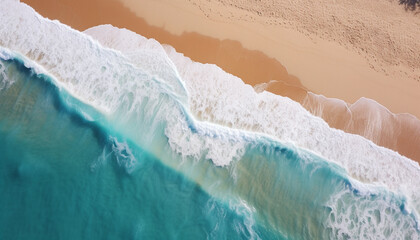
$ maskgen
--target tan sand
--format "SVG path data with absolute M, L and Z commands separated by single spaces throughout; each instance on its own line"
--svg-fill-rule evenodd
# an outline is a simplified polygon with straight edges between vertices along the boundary
M 62 0 L 58 1 L 50 0 L 23 0 L 22 2 L 29 4 L 41 14 L 51 19 L 57 19 L 66 24 L 78 30 L 82 31 L 94 26 L 102 24 L 111 24 L 117 27 L 130 29 L 148 38 L 154 38 L 164 44 L 169 44 L 195 61 L 207 63 L 216 63 L 226 71 L 241 78 L 246 82 L 255 83 L 263 83 L 275 79 L 286 81 L 290 84 L 303 87 L 297 78 L 288 74 L 285 68 L 276 60 L 267 56 L 259 51 L 254 51 L 243 48 L 240 42 L 227 39 L 222 41 L 215 38 L 205 36 L 192 32 L 184 33 L 180 36 L 172 34 L 159 27 L 151 26 L 144 20 L 131 12 L 116 0 L 91 0 L 87 1 L 75 0 Z M 95 12 L 90 10 L 95 8 Z
M 341 0 L 318 0 L 314 1 L 300 0 L 287 1 L 271 0 L 258 1 L 249 0 L 120 0 L 139 16 L 143 17 L 150 25 L 162 27 L 170 33 L 179 35 L 185 32 L 194 32 L 220 39 L 228 39 L 240 41 L 245 48 L 259 51 L 278 60 L 292 74 L 299 78 L 303 85 L 315 93 L 344 100 L 351 103 L 362 97 L 374 99 L 395 113 L 410 113 L 420 118 L 420 109 L 417 105 L 420 100 L 420 17 L 406 12 L 398 3 L 384 0 L 357 0 L 353 1 Z
M 323 118 L 333 127 L 364 136 L 378 144 L 392 149 L 420 162 L 420 120 L 408 115 L 394 115 L 376 103 L 360 101 L 351 106 L 340 100 L 326 98 L 312 94 L 307 95 L 307 91 L 296 77 L 290 75 L 280 63 L 279 59 L 291 65 L 296 75 L 310 80 L 308 84 L 336 92 L 327 96 L 336 96 L 346 99 L 350 96 L 356 99 L 370 89 L 374 89 L 375 100 L 385 99 L 398 101 L 393 106 L 398 109 L 399 103 L 411 105 L 400 112 L 406 111 L 419 115 L 412 106 L 420 99 L 414 87 L 405 95 L 388 86 L 401 85 L 404 90 L 410 89 L 410 84 L 405 85 L 404 81 L 412 81 L 408 78 L 398 84 L 388 78 L 381 80 L 383 73 L 377 72 L 368 65 L 365 58 L 333 42 L 329 42 L 317 37 L 315 33 L 304 35 L 298 31 L 258 22 L 253 12 L 245 13 L 246 20 L 229 19 L 219 22 L 210 16 L 216 11 L 209 10 L 210 1 L 198 6 L 182 0 L 138 1 L 136 15 L 116 0 L 101 0 L 83 1 L 61 0 L 60 3 L 52 0 L 24 0 L 43 15 L 53 19 L 57 19 L 79 30 L 83 30 L 96 25 L 108 23 L 118 27 L 125 27 L 149 38 L 154 38 L 163 43 L 172 45 L 180 52 L 198 62 L 214 63 L 231 73 L 242 78 L 247 83 L 253 85 L 265 83 L 273 79 L 280 81 L 268 84 L 266 90 L 288 97 L 300 102 L 313 113 Z M 232 16 L 237 18 L 244 14 L 237 6 L 227 8 L 240 12 Z M 207 37 L 196 32 L 202 32 L 213 37 Z M 259 50 L 247 50 L 242 44 L 246 45 L 250 48 Z M 249 19 L 254 19 L 256 23 L 248 24 Z M 343 87 L 347 94 L 340 95 Z M 338 79 L 335 84 L 330 83 L 333 79 Z M 404 96 L 404 99 L 398 100 L 398 96 Z M 137 15 L 147 18 L 147 22 Z M 357 92 L 359 88 L 366 91 Z M 238 40 L 228 40 L 227 37 Z

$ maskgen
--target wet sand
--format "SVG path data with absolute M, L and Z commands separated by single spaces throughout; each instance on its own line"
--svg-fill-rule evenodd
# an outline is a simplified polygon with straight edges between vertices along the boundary
M 352 103 L 363 97 L 374 99 L 395 113 L 410 113 L 420 118 L 420 108 L 416 105 L 420 100 L 420 28 L 420 16 L 408 13 L 395 1 L 375 0 L 371 1 L 359 0 L 352 1 L 338 0 L 319 0 L 313 1 L 299 0 L 289 1 L 267 0 L 263 1 L 213 0 L 119 0 L 137 15 L 145 19 L 150 25 L 160 27 L 173 34 L 180 35 L 186 32 L 194 32 L 222 40 L 227 39 L 239 41 L 245 49 L 258 50 L 280 62 L 290 73 L 299 78 L 303 85 L 315 93 L 340 99 Z
M 302 87 L 301 83 L 296 77 L 289 75 L 285 68 L 276 59 L 268 57 L 260 51 L 254 51 L 243 48 L 239 41 L 225 40 L 221 40 L 191 32 L 186 32 L 178 36 L 171 33 L 161 28 L 150 25 L 142 18 L 138 17 L 126 7 L 116 0 L 91 0 L 87 1 L 75 0 L 62 0 L 58 1 L 50 0 L 22 0 L 31 6 L 42 15 L 51 19 L 55 19 L 80 31 L 102 24 L 111 24 L 116 27 L 129 29 L 142 35 L 148 38 L 153 38 L 157 40 L 161 43 L 170 45 L 176 48 L 178 52 L 181 52 L 195 61 L 205 63 L 215 63 L 226 71 L 241 78 L 246 82 L 252 85 L 267 82 L 273 79 L 285 81 L 293 85 Z M 90 10 L 95 8 L 95 12 Z
M 111 24 L 117 27 L 129 29 L 149 38 L 154 38 L 162 43 L 171 45 L 195 61 L 206 63 L 214 63 L 226 71 L 243 79 L 246 83 L 254 86 L 276 80 L 266 86 L 265 90 L 291 98 L 297 101 L 314 114 L 323 118 L 333 127 L 341 129 L 347 132 L 358 134 L 370 139 L 379 145 L 395 150 L 404 155 L 420 162 L 420 121 L 414 117 L 407 114 L 395 115 L 375 102 L 369 101 L 359 101 L 351 105 L 337 99 L 330 99 L 314 94 L 307 95 L 308 90 L 302 84 L 298 78 L 290 74 L 277 58 L 269 56 L 261 50 L 250 50 L 244 47 L 243 41 L 229 40 L 217 35 L 206 36 L 192 31 L 197 24 L 204 24 L 201 13 L 195 11 L 193 5 L 182 10 L 189 12 L 177 22 L 171 22 L 176 28 L 169 30 L 171 26 L 165 24 L 159 27 L 159 22 L 154 25 L 149 24 L 149 20 L 156 23 L 156 18 L 160 16 L 171 16 L 173 10 L 180 10 L 178 6 L 174 6 L 164 1 L 144 1 L 143 11 L 149 10 L 149 17 L 147 22 L 117 0 L 104 0 L 80 1 L 62 0 L 58 2 L 51 0 L 24 0 L 42 15 L 52 19 L 56 19 L 81 31 L 100 24 Z M 301 67 L 297 72 L 296 68 L 293 74 L 307 78 L 305 74 L 312 75 L 314 79 L 310 85 L 332 88 L 329 84 L 318 80 L 316 66 L 309 68 Z M 311 49 L 300 49 L 296 48 L 282 54 L 287 57 L 286 62 L 299 61 L 293 57 L 305 57 L 305 50 L 311 53 Z M 370 84 L 376 87 L 375 93 L 380 95 L 384 98 L 393 98 L 392 94 L 388 95 L 388 90 L 384 91 L 380 84 L 374 80 Z M 351 94 L 355 88 L 367 85 L 356 81 L 346 83 L 355 86 L 346 90 Z M 316 54 L 309 59 L 322 65 L 329 64 L 316 59 Z M 347 78 L 353 77 L 361 73 L 350 74 L 354 69 L 346 70 Z M 343 68 L 338 59 L 329 59 L 335 61 L 339 68 L 331 72 L 336 72 Z M 293 33 L 292 38 L 308 37 L 298 33 Z M 223 24 L 219 32 L 227 34 Z M 165 11 L 160 4 L 165 4 L 169 7 Z M 420 117 L 420 112 L 414 111 L 410 112 Z M 185 17 L 192 25 L 185 25 Z M 192 22 L 191 17 L 202 20 Z M 339 97 L 348 101 L 346 96 Z M 405 99 L 400 99 L 403 104 Z M 334 45 L 335 49 L 340 46 Z M 239 36 L 235 34 L 234 39 Z M 345 50 L 340 49 L 339 53 Z M 369 73 L 367 77 L 373 74 Z
M 324 98 L 326 97 L 309 93 L 301 103 L 301 104 L 313 114 L 322 118 L 332 127 L 343 130 L 346 132 L 360 135 L 371 140 L 378 145 L 391 149 L 420 163 L 420 121 L 412 115 L 408 114 L 393 114 L 387 109 L 376 102 L 370 99 L 363 98 L 352 104 L 348 104 L 341 100 Z

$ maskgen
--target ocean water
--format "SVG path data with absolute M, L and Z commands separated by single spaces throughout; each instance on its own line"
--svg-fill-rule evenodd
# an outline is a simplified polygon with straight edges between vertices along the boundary
M 418 164 L 388 149 L 382 148 L 363 138 L 332 129 L 320 119 L 309 114 L 298 104 L 288 99 L 266 93 L 258 94 L 250 87 L 215 66 L 195 63 L 173 49 L 128 31 L 107 26 L 99 26 L 82 33 L 60 23 L 43 18 L 29 7 L 14 0 L 2 0 L 0 7 L 0 170 L 0 239 L 420 239 L 420 228 L 418 223 L 420 170 Z
M 39 76 L 18 61 L 2 61 L 2 66 L 6 69 L 8 80 L 15 82 L 6 90 L 2 90 L 0 100 L 0 150 L 1 154 L 0 171 L 1 206 L 0 223 L 0 239 L 182 239 L 191 238 L 195 239 L 210 238 L 233 239 L 250 238 L 252 230 L 263 236 L 278 237 L 260 226 L 248 226 L 246 211 L 238 213 L 238 209 L 214 198 L 201 189 L 199 185 L 187 179 L 182 175 L 163 165 L 160 161 L 137 146 L 120 152 L 115 150 L 117 143 L 111 140 L 106 129 L 87 120 L 69 108 L 60 98 L 57 87 L 49 83 L 46 76 Z M 126 155 L 134 154 L 139 163 L 135 170 L 128 172 L 125 166 Z

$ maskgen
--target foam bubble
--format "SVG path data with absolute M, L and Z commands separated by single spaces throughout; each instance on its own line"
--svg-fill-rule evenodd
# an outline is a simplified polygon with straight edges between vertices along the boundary
M 0 62 L 0 91 L 5 89 L 7 90 L 10 85 L 14 83 L 7 77 L 6 71 L 5 73 L 6 69 L 6 68 L 2 62 Z
M 84 32 L 92 36 L 98 36 L 102 44 L 116 50 L 124 49 L 124 55 L 127 56 L 136 67 L 141 69 L 154 77 L 166 82 L 169 83 L 170 89 L 171 92 L 175 92 L 179 98 L 183 99 L 183 104 L 186 105 L 188 100 L 185 86 L 174 65 L 167 55 L 162 46 L 155 39 L 147 39 L 137 34 L 126 29 L 122 29 L 116 28 L 111 25 L 103 25 L 96 27 L 92 27 Z M 103 28 L 107 28 L 107 32 L 103 32 Z
M 300 147 L 308 149 L 319 155 L 344 167 L 352 177 L 364 182 L 387 185 L 391 190 L 403 192 L 416 199 L 413 203 L 416 208 L 420 210 L 420 203 L 418 193 L 420 189 L 420 167 L 417 163 L 391 150 L 376 145 L 372 142 L 360 136 L 346 133 L 340 130 L 330 128 L 327 123 L 320 118 L 312 115 L 299 104 L 287 98 L 266 92 L 257 93 L 251 86 L 245 84 L 241 79 L 225 72 L 215 65 L 194 62 L 180 53 L 176 52 L 174 48 L 165 45 L 164 49 L 177 68 L 180 75 L 185 82 L 189 95 L 190 110 L 199 119 L 238 129 L 260 132 L 270 135 L 283 142 L 290 142 Z M 108 38 L 105 42 L 100 38 L 110 32 L 118 39 L 125 39 L 124 35 L 127 34 L 127 30 L 119 31 L 120 36 L 116 35 L 116 29 L 108 26 L 97 26 L 94 33 L 89 30 L 85 32 L 96 38 L 103 44 L 115 48 L 125 54 L 127 54 L 137 47 L 142 49 L 147 47 L 146 38 L 130 33 L 130 43 L 137 42 L 133 45 L 129 44 L 123 46 L 116 44 Z M 130 59 L 136 64 L 136 59 L 131 56 Z M 180 149 L 174 144 L 175 149 Z
M 231 160 L 239 160 L 243 155 L 246 145 L 241 132 L 237 130 L 231 130 L 209 123 L 201 123 L 194 126 L 188 126 L 188 122 L 180 121 L 176 118 L 169 119 L 171 127 L 166 128 L 165 133 L 169 138 L 169 143 L 172 149 L 183 157 L 191 157 L 199 160 L 203 157 L 210 160 L 215 164 L 219 166 L 224 166 L 230 163 Z M 191 128 L 195 130 L 195 135 L 190 130 Z
M 103 110 L 103 114 L 114 130 L 128 139 L 112 139 L 111 147 L 117 158 L 117 162 L 130 171 L 138 164 L 130 147 L 131 140 L 144 149 L 153 149 L 152 145 L 159 147 L 151 152 L 159 157 L 166 150 L 172 151 L 185 158 L 192 158 L 196 160 L 212 160 L 214 164 L 222 166 L 242 157 L 244 151 L 259 141 L 263 135 L 267 139 L 294 143 L 298 146 L 306 148 L 342 165 L 355 177 L 364 181 L 385 184 L 395 191 L 407 192 L 419 210 L 419 167 L 411 161 L 389 150 L 377 146 L 363 138 L 332 129 L 322 120 L 311 115 L 297 103 L 285 98 L 265 92 L 257 94 L 252 87 L 243 83 L 240 79 L 226 73 L 214 65 L 205 65 L 193 62 L 169 47 L 165 47 L 168 58 L 159 53 L 157 59 L 173 60 L 163 64 L 167 70 L 161 70 L 166 74 L 160 75 L 158 68 L 144 69 L 137 66 L 149 60 L 130 55 L 122 49 L 118 51 L 106 48 L 91 38 L 59 23 L 43 19 L 26 5 L 6 0 L 0 7 L 0 11 L 4 13 L 0 17 L 0 25 L 1 45 L 23 54 L 24 63 L 37 62 L 45 68 L 57 84 L 61 84 L 66 91 L 97 109 Z M 188 104 L 182 99 L 181 88 L 177 89 L 182 82 L 177 74 L 184 78 L 188 91 L 184 92 L 189 99 Z M 166 149 L 156 144 L 155 135 L 172 149 Z M 147 52 L 147 45 L 140 45 L 146 48 L 141 52 L 148 56 L 154 56 L 153 51 Z M 193 112 L 196 116 L 209 122 L 196 121 L 191 115 L 189 111 Z M 150 66 L 162 60 L 152 60 Z M 97 120 L 94 115 L 89 114 L 92 121 Z M 298 151 L 301 156 L 305 161 L 305 154 Z M 261 133 L 248 132 L 243 130 L 257 131 Z M 104 152 L 102 160 L 108 155 Z M 233 126 L 228 128 L 221 125 Z
M 419 230 L 415 218 L 409 216 L 405 206 L 404 200 L 391 195 L 381 194 L 363 194 L 356 196 L 351 190 L 347 189 L 331 197 L 330 201 L 326 204 L 331 210 L 326 221 L 325 227 L 326 235 L 332 238 L 343 239 L 420 239 Z
M 27 5 L 10 0 L 6 0 L 0 7 L 2 12 L 0 34 L 0 45 L 23 55 L 21 59 L 29 58 L 31 61 L 24 60 L 25 66 L 32 67 L 33 61 L 42 66 L 45 71 L 53 77 L 54 83 L 64 88 L 72 95 L 82 102 L 90 105 L 102 112 L 108 119 L 121 129 L 125 129 L 125 133 L 142 146 L 149 147 L 159 124 L 166 124 L 166 133 L 170 143 L 182 156 L 198 156 L 206 153 L 206 159 L 211 159 L 216 165 L 226 165 L 233 159 L 237 159 L 241 153 L 242 146 L 239 133 L 232 134 L 228 128 L 213 128 L 212 130 L 218 137 L 212 136 L 207 125 L 188 118 L 188 114 L 184 108 L 188 107 L 187 94 L 175 67 L 159 44 L 155 41 L 143 39 L 145 48 L 140 51 L 132 51 L 131 55 L 124 55 L 116 50 L 105 48 L 92 38 L 56 21 L 52 21 L 43 18 Z M 128 130 L 124 123 L 131 122 L 133 127 Z M 133 41 L 127 41 L 126 44 L 138 44 Z M 114 35 L 108 34 L 106 35 L 110 40 Z M 8 52 L 3 48 L 3 55 Z M 159 149 L 154 152 L 159 156 Z M 95 120 L 90 115 L 89 120 Z M 117 46 L 128 47 L 124 44 Z M 195 129 L 190 129 L 193 124 Z
M 126 141 L 124 142 L 119 142 L 117 138 L 113 137 L 110 137 L 110 140 L 112 143 L 111 147 L 115 157 L 119 166 L 124 168 L 128 173 L 130 173 L 135 170 L 135 166 L 136 167 L 138 163 Z

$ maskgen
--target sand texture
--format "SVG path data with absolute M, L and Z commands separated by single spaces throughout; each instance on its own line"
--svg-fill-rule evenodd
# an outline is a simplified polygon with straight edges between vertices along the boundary
M 363 136 L 382 146 L 392 149 L 415 160 L 420 161 L 420 121 L 409 114 L 394 114 L 376 102 L 363 98 L 352 105 L 340 100 L 307 93 L 309 91 L 354 102 L 362 97 L 372 98 L 396 112 L 408 112 L 420 117 L 420 86 L 417 79 L 419 50 L 419 25 L 419 17 L 396 2 L 376 1 L 365 3 L 356 0 L 353 5 L 342 1 L 331 1 L 317 0 L 318 4 L 300 1 L 220 1 L 152 0 L 131 1 L 127 0 L 83 1 L 23 0 L 44 16 L 61 21 L 81 31 L 96 25 L 109 23 L 115 26 L 129 29 L 149 38 L 156 38 L 159 42 L 171 45 L 195 61 L 216 64 L 226 71 L 239 77 L 259 91 L 267 90 L 296 100 L 311 112 L 327 121 L 330 126 Z M 371 35 L 371 43 L 367 39 L 366 31 L 379 32 Z M 393 21 L 394 27 L 381 29 L 382 24 L 386 25 Z M 390 19 L 385 19 L 390 10 L 395 12 Z M 357 42 L 352 38 L 363 35 Z M 387 66 L 383 72 L 378 66 Z M 367 5 L 365 10 L 355 11 Z M 388 46 L 385 39 L 391 39 Z M 391 61 L 399 61 L 397 66 Z M 376 11 L 374 6 L 382 8 Z M 374 46 L 375 41 L 381 43 Z
M 416 106 L 420 99 L 420 70 L 419 66 L 420 32 L 420 17 L 412 12 L 407 12 L 399 2 L 382 0 L 366 1 L 336 1 L 328 0 L 306 1 L 227 1 L 205 0 L 196 1 L 178 0 L 161 0 L 157 1 L 145 0 L 120 0 L 132 11 L 152 25 L 161 27 L 170 32 L 179 35 L 186 32 L 194 32 L 220 39 L 238 40 L 245 48 L 259 51 L 278 60 L 291 74 L 299 78 L 303 85 L 315 93 L 344 100 L 350 103 L 356 102 L 361 97 L 372 98 L 395 113 L 410 113 L 420 118 L 420 108 Z

